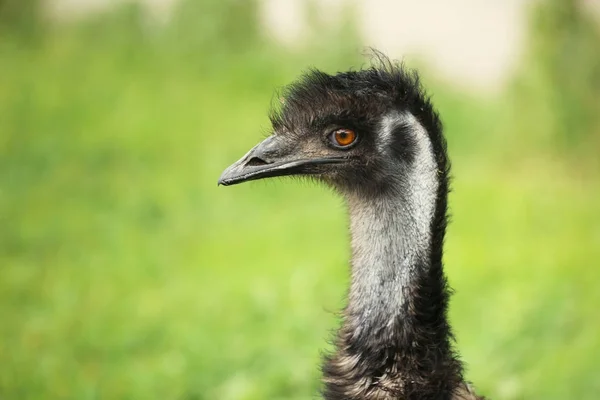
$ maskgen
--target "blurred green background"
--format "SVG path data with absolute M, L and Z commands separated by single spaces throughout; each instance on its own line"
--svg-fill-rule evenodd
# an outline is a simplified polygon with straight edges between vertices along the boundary
M 220 172 L 268 132 L 267 111 L 274 92 L 311 65 L 332 72 L 366 64 L 361 54 L 365 45 L 350 8 L 337 25 L 313 23 L 302 47 L 291 49 L 276 42 L 260 28 L 256 2 L 236 0 L 182 1 L 166 23 L 151 22 L 140 5 L 125 5 L 72 23 L 48 19 L 38 1 L 0 0 L 0 399 L 313 399 L 319 391 L 319 359 L 339 321 L 334 313 L 343 306 L 348 277 L 348 237 L 344 204 L 327 189 L 300 182 L 264 181 L 227 189 L 215 186 Z M 600 25 L 576 0 L 539 1 L 529 11 L 525 49 L 511 78 L 497 92 L 478 92 L 440 78 L 427 64 L 411 58 L 408 64 L 419 67 L 445 122 L 455 179 L 450 199 L 452 218 L 446 248 L 447 274 L 456 291 L 451 304 L 451 318 L 468 375 L 480 392 L 493 399 L 600 399 L 600 105 Z

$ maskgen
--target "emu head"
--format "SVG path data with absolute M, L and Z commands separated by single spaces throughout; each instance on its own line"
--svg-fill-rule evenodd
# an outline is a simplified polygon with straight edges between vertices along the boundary
M 445 152 L 439 119 L 422 91 L 416 73 L 407 72 L 403 67 L 384 60 L 380 66 L 332 75 L 315 70 L 309 72 L 283 90 L 281 107 L 271 113 L 273 134 L 257 145 L 238 161 L 225 170 L 219 180 L 219 184 L 231 185 L 251 180 L 288 175 L 309 176 L 325 182 L 345 194 L 351 193 L 376 195 L 402 186 L 413 169 L 423 167 L 423 160 L 428 161 L 427 169 L 445 168 Z M 436 163 L 435 150 L 443 156 Z

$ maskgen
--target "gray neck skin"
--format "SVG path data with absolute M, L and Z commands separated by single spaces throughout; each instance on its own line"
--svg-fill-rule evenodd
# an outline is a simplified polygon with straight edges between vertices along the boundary
M 432 241 L 431 226 L 434 215 L 438 185 L 436 164 L 430 140 L 424 129 L 412 115 L 395 113 L 383 118 L 381 136 L 383 142 L 392 140 L 391 133 L 398 124 L 408 124 L 415 148 L 415 159 L 409 164 L 398 162 L 392 188 L 383 195 L 366 200 L 359 195 L 347 195 L 349 209 L 353 257 L 352 264 L 352 278 L 347 311 L 347 323 L 354 337 L 372 335 L 374 331 L 382 333 L 403 317 L 414 280 L 428 268 Z M 381 143 L 380 149 L 391 148 L 385 143 Z

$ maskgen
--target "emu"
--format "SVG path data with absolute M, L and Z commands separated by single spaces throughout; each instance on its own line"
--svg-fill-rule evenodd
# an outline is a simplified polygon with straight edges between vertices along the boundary
M 463 379 L 463 367 L 453 347 L 453 337 L 447 317 L 449 290 L 442 263 L 443 245 L 447 222 L 447 202 L 450 166 L 439 116 L 421 85 L 417 73 L 378 53 L 376 63 L 364 69 L 331 75 L 312 69 L 282 91 L 282 105 L 271 112 L 272 134 L 222 173 L 218 183 L 226 186 L 257 179 L 289 175 L 309 176 L 330 186 L 342 195 L 349 209 L 352 257 L 351 264 L 351 284 L 341 326 L 335 340 L 336 351 L 323 359 L 323 397 L 327 400 L 437 400 L 480 399 Z

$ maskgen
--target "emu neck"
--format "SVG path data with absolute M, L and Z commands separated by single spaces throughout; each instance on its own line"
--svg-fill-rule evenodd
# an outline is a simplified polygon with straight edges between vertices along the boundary
M 344 322 L 337 339 L 337 352 L 326 360 L 324 367 L 325 399 L 332 400 L 344 399 L 383 400 L 402 398 L 406 400 L 449 399 L 458 388 L 462 379 L 462 364 L 454 357 L 451 345 L 452 336 L 447 321 L 448 290 L 442 268 L 442 245 L 445 232 L 447 187 L 444 157 L 440 157 L 442 165 L 437 164 L 431 144 L 423 129 L 417 125 L 413 128 L 415 157 L 411 162 L 399 163 L 388 181 L 388 191 L 367 196 L 356 193 L 347 194 L 352 242 L 352 275 L 348 303 L 344 316 Z
M 445 214 L 445 210 L 438 210 L 437 196 L 447 197 L 444 186 L 440 189 L 438 169 L 430 139 L 420 124 L 411 116 L 392 115 L 383 120 L 381 137 L 391 137 L 394 130 L 403 127 L 411 137 L 414 156 L 411 161 L 398 161 L 393 174 L 387 181 L 388 187 L 383 193 L 367 196 L 357 193 L 347 196 L 350 215 L 350 224 L 352 240 L 352 276 L 347 317 L 356 320 L 355 332 L 359 337 L 362 330 L 373 336 L 373 331 L 381 331 L 400 323 L 404 329 L 410 329 L 413 322 L 408 317 L 410 312 L 419 312 L 413 300 L 420 295 L 431 297 L 432 304 L 426 304 L 427 313 L 441 307 L 439 318 L 444 316 L 445 304 L 434 304 L 438 297 L 432 293 L 420 293 L 420 280 L 427 278 L 434 268 L 441 270 L 441 260 L 435 260 L 431 258 L 434 243 L 441 246 L 442 240 L 433 237 L 436 212 Z M 411 128 L 406 129 L 407 122 Z M 436 232 L 443 236 L 444 232 Z
M 443 283 L 434 281 L 443 279 L 441 260 L 433 260 L 432 254 L 434 239 L 432 229 L 436 205 L 437 185 L 434 168 L 426 178 L 423 171 L 414 173 L 404 188 L 396 188 L 386 195 L 372 199 L 348 198 L 352 244 L 352 259 L 351 284 L 346 315 L 348 327 L 352 329 L 357 340 L 367 339 L 371 340 L 379 335 L 393 339 L 395 344 L 402 345 L 394 334 L 400 328 L 403 332 L 403 338 L 407 339 L 424 327 L 418 326 L 420 319 L 411 318 L 418 314 L 437 320 L 445 318 L 445 301 L 440 302 L 443 293 L 431 293 L 432 288 L 441 292 L 444 288 Z M 441 245 L 442 240 L 434 241 Z M 417 338 L 411 337 L 411 342 Z
M 394 324 L 407 313 L 413 290 L 421 276 L 426 275 L 432 266 L 430 262 L 431 238 L 430 226 L 431 215 L 418 209 L 405 198 L 404 197 L 371 199 L 368 203 L 351 199 L 349 202 L 352 245 L 352 262 L 351 283 L 347 313 L 347 317 L 354 322 L 357 336 L 363 331 L 379 331 Z

